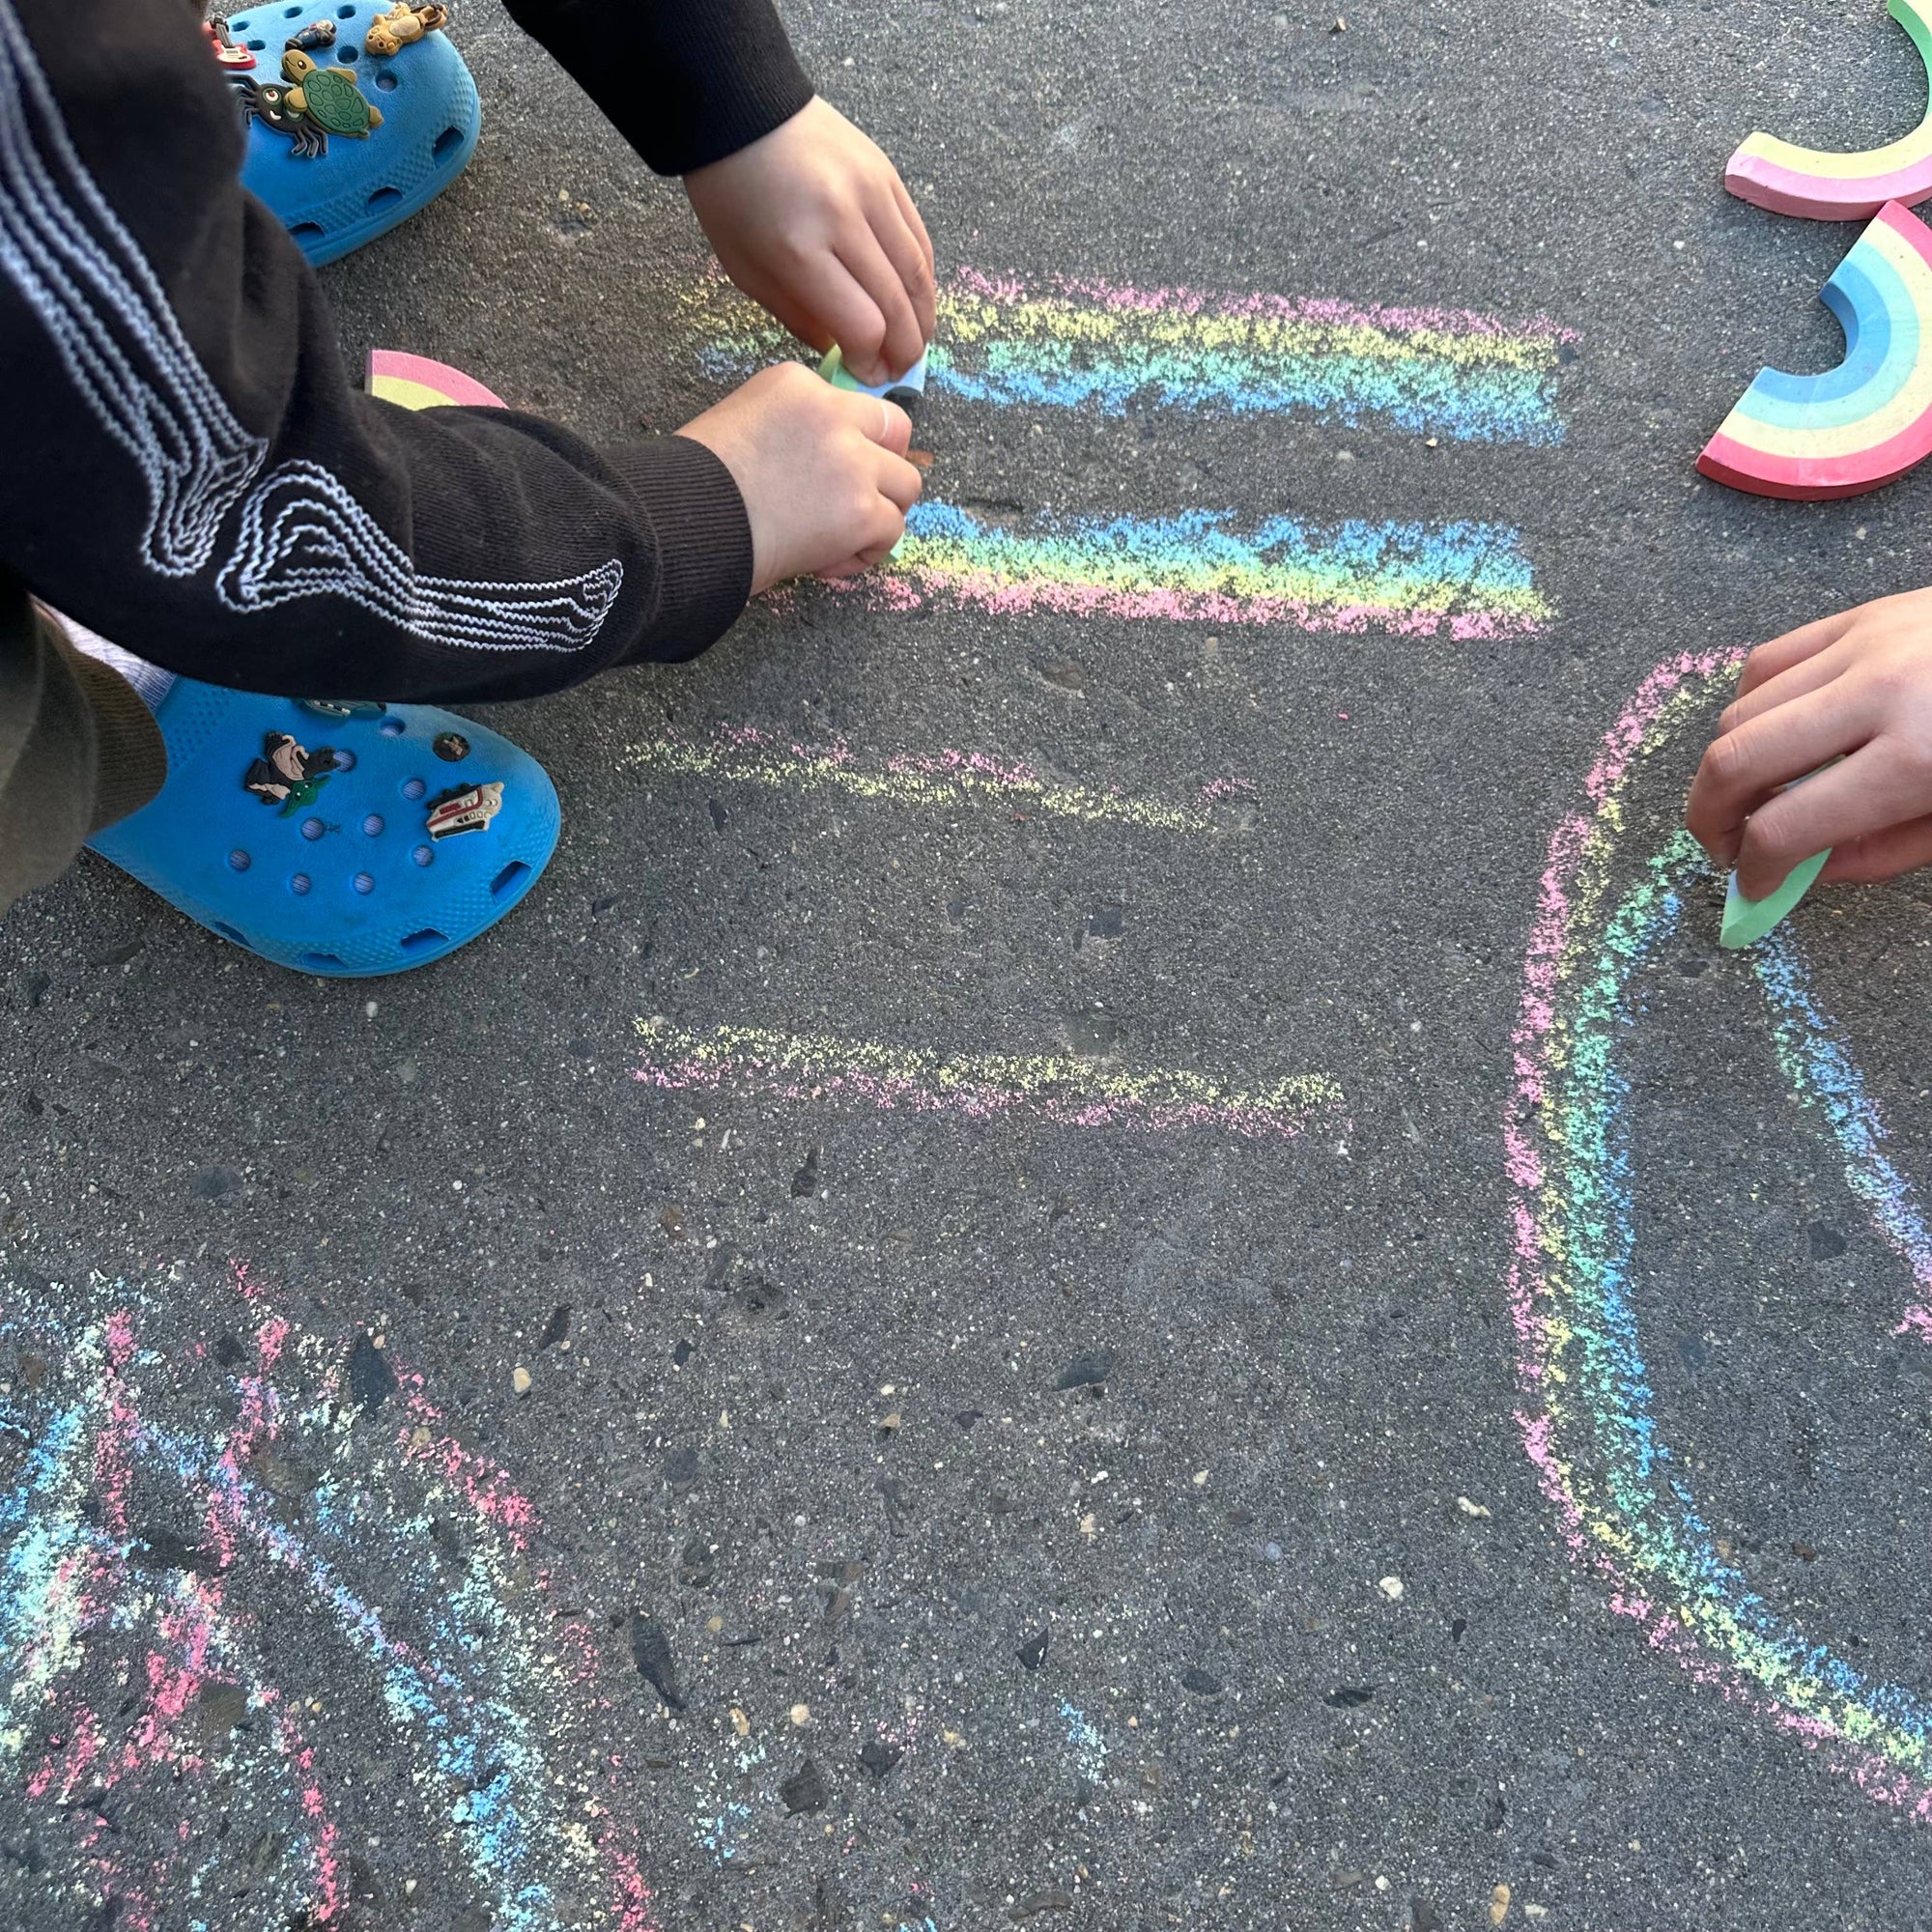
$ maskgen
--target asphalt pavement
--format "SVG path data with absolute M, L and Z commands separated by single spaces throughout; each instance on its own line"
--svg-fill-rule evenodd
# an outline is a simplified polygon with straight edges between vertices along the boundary
M 1876 6 L 1415 0 L 1397 6 L 798 0 L 786 17 L 821 89 L 895 156 L 940 247 L 949 355 L 919 417 L 935 509 L 879 582 L 759 607 L 706 657 L 488 714 L 553 773 L 566 824 L 551 871 L 506 923 L 448 962 L 388 981 L 321 982 L 256 962 L 93 859 L 0 923 L 1 1472 L 10 1695 L 0 1722 L 0 1924 L 24 1928 L 976 1932 L 992 1926 L 1715 1932 L 1932 1925 L 1932 1627 L 1917 1594 L 1932 1557 L 1932 1318 L 1915 1189 L 1932 1170 L 1925 887 L 1818 893 L 1762 962 L 1717 951 L 1717 889 L 1672 838 L 1736 647 L 1926 578 L 1928 475 L 1842 505 L 1776 505 L 1698 480 L 1695 454 L 1759 367 L 1827 368 L 1843 351 L 1817 293 L 1859 231 L 1748 209 L 1722 191 L 1723 158 L 1751 128 L 1854 148 L 1914 126 L 1924 89 L 1909 40 Z M 426 214 L 324 275 L 349 352 L 414 350 L 592 436 L 673 429 L 771 347 L 715 282 L 690 213 L 488 0 L 466 0 L 452 28 L 483 91 L 483 147 Z

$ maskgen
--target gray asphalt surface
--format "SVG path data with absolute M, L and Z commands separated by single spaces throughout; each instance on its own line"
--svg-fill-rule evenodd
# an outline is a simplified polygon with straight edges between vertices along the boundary
M 1925 581 L 1926 476 L 1848 505 L 1776 506 L 1697 482 L 1695 451 L 1758 366 L 1828 367 L 1841 350 L 1816 294 L 1856 231 L 1768 216 L 1725 197 L 1721 161 L 1751 127 L 1854 147 L 1911 127 L 1922 97 L 1910 43 L 1874 7 L 1501 4 L 1099 6 L 793 4 L 807 64 L 913 184 L 948 269 L 1467 308 L 1577 331 L 1553 390 L 1561 445 L 1426 443 L 1385 421 L 929 405 L 934 495 L 1032 512 L 1489 521 L 1513 526 L 1557 618 L 1544 636 L 1485 641 L 801 598 L 753 614 L 695 668 L 633 672 L 491 719 L 547 763 L 565 801 L 564 845 L 524 909 L 455 961 L 389 982 L 318 983 L 252 961 L 92 860 L 0 924 L 5 1335 L 8 1589 L 60 1573 L 13 1650 L 0 1786 L 0 1923 L 20 1926 L 791 1929 L 1547 1927 L 1552 1932 L 1926 1926 L 1932 1847 L 1906 1765 L 1862 1783 L 1690 1655 L 1688 1669 L 1571 1556 L 1520 1429 L 1503 1132 L 1524 955 L 1548 847 L 1610 724 L 1650 667 Z M 1914 1738 L 1932 1645 L 1923 1601 L 1932 1359 L 1892 1328 L 1912 1283 L 1852 1191 L 1817 1110 L 1792 1109 L 1749 972 L 1715 952 L 1716 900 L 1701 887 L 1641 976 L 1631 1046 L 1631 1188 L 1646 1244 L 1629 1284 L 1655 1411 L 1707 1530 L 1770 1609 L 1892 1691 L 1886 1721 Z M 674 428 L 711 395 L 687 303 L 706 258 L 689 213 L 484 0 L 456 23 L 486 100 L 479 158 L 426 216 L 327 274 L 349 349 L 412 348 L 590 433 Z M 1344 1097 L 1298 1139 L 876 1108 L 840 1092 L 670 1091 L 633 1078 L 649 1016 L 871 1042 L 892 1054 L 1085 1054 L 1102 1068 L 1191 1068 L 1242 1088 L 1320 1072 Z M 1205 835 L 636 770 L 627 751 L 722 721 L 849 745 L 866 764 L 961 747 L 1145 797 L 1245 773 L 1254 808 Z M 1928 1173 L 1926 896 L 1912 885 L 1818 896 L 1795 923 L 1816 993 L 1884 1113 L 1899 1176 Z M 1695 759 L 1695 725 L 1634 777 L 1632 810 L 1655 847 Z

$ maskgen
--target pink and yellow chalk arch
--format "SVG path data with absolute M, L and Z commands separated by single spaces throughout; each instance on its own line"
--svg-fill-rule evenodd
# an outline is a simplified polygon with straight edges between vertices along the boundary
M 371 395 L 413 411 L 445 406 L 504 407 L 503 400 L 469 375 L 446 364 L 408 353 L 375 349 L 369 355 L 366 387 Z
M 1729 191 L 1749 203 L 1779 213 L 1817 219 L 1852 219 L 1871 217 L 1888 202 L 1914 204 L 1932 196 L 1932 110 L 1914 132 L 1887 146 L 1852 155 L 1801 148 L 1760 131 L 1752 133 L 1731 157 L 1724 176 Z M 1911 36 L 1928 71 L 1928 88 L 1932 88 L 1932 23 L 1916 0 L 1889 0 L 1889 12 Z

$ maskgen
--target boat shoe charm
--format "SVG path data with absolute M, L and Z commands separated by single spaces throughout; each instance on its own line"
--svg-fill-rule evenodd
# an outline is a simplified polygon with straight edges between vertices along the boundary
M 480 784 L 447 790 L 433 798 L 425 828 L 433 841 L 456 835 L 484 829 L 502 808 L 504 785 L 502 781 L 489 781 Z

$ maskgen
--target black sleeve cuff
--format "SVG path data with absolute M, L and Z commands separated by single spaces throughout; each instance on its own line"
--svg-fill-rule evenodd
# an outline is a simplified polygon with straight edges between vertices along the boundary
M 621 662 L 681 662 L 696 657 L 724 634 L 742 612 L 751 593 L 753 558 L 749 516 L 739 488 L 723 461 L 704 444 L 673 434 L 651 440 L 604 448 L 600 453 L 628 488 L 657 535 L 661 572 L 658 609 L 635 646 Z
M 506 0 L 512 18 L 546 46 L 656 173 L 682 175 L 732 155 L 781 125 L 810 101 L 814 91 L 800 67 L 770 0 Z

